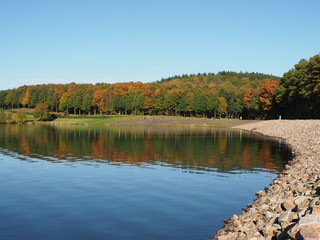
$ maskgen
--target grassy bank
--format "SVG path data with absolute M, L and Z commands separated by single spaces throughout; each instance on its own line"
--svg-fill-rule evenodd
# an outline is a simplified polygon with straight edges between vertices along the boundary
M 197 127 L 230 127 L 239 125 L 247 123 L 258 122 L 255 120 L 250 120 L 228 119 L 213 119 L 201 118 L 183 117 L 161 116 L 142 116 L 130 117 L 113 122 L 108 125 L 115 125 L 122 126 L 120 125 L 133 126 L 174 126 Z
M 33 117 L 33 110 L 29 109 L 13 109 L 11 110 L 0 110 L 0 122 L 3 123 L 15 123 L 32 122 L 37 120 Z
M 85 116 L 71 115 L 68 117 L 58 118 L 53 121 L 45 122 L 46 124 L 63 125 L 86 125 L 109 126 L 166 126 L 201 127 L 230 127 L 239 125 L 247 123 L 258 122 L 254 120 L 225 119 L 217 119 L 195 118 L 178 117 L 166 116 L 121 116 L 117 115 L 105 116 Z
M 106 125 L 122 120 L 129 118 L 129 116 L 117 116 L 119 115 L 113 116 L 72 116 L 72 115 L 68 117 L 58 118 L 52 121 L 46 123 L 52 124 L 67 125 Z M 131 115 L 130 118 L 132 118 Z
M 255 120 L 223 119 L 213 119 L 201 118 L 185 117 L 163 116 L 135 116 L 129 115 L 125 116 L 121 115 L 108 115 L 110 116 L 94 115 L 89 116 L 87 115 L 75 115 L 63 116 L 60 114 L 56 115 L 59 117 L 54 120 L 42 122 L 36 120 L 33 116 L 33 111 L 30 109 L 20 109 L 18 110 L 6 110 L 5 112 L 11 114 L 13 121 L 19 111 L 23 111 L 26 116 L 25 121 L 40 124 L 67 125 L 89 125 L 104 126 L 108 125 L 117 126 L 168 126 L 175 127 L 173 126 L 194 127 L 231 127 L 247 123 L 258 122 Z

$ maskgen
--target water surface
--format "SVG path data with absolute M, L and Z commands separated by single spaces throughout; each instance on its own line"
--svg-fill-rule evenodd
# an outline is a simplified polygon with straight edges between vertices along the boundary
M 132 129 L 96 127 L 64 126 L 59 127 L 49 126 L 0 125 L 0 231 L 2 239 L 210 239 L 222 225 L 222 220 L 235 214 L 241 213 L 241 208 L 253 200 L 255 192 L 268 185 L 279 171 L 283 169 L 285 161 L 290 157 L 290 151 L 278 140 L 273 140 L 249 133 L 227 129 L 159 128 L 138 128 Z

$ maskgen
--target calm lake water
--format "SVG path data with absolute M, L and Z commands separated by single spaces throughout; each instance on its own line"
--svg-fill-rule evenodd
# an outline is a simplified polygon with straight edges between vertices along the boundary
M 227 129 L 150 128 L 122 129 L 118 128 L 69 126 L 44 126 L 0 125 L 0 238 L 8 240 L 17 239 L 44 239 L 48 240 L 75 239 L 109 239 L 113 240 L 176 239 L 190 240 L 210 239 L 222 225 L 222 220 L 231 216 L 242 212 L 241 208 L 253 201 L 255 192 L 262 189 L 272 181 L 283 168 L 286 161 L 291 157 L 290 152 L 279 140 L 273 140 L 249 133 Z

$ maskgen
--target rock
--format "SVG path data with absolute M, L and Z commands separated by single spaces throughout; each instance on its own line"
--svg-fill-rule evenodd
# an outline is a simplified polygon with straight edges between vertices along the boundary
M 318 198 L 315 198 L 311 200 L 309 205 L 310 207 L 314 207 L 317 203 L 319 200 Z
M 238 235 L 237 233 L 227 233 L 226 235 L 220 236 L 217 237 L 218 240 L 225 240 L 236 239 Z
M 305 190 L 305 195 L 307 196 L 311 195 L 311 190 L 307 190 L 306 192 Z
M 280 228 L 282 227 L 278 224 L 273 224 L 274 227 L 278 230 L 282 229 Z
M 291 210 L 290 210 L 288 211 L 287 211 L 279 215 L 278 221 L 281 225 L 282 227 L 285 224 L 289 223 L 292 219 L 291 214 Z
M 266 226 L 262 228 L 262 232 L 264 237 L 270 236 L 274 235 L 273 234 L 276 230 L 276 228 L 270 225 L 266 225 Z
M 306 209 L 300 209 L 298 213 L 298 217 L 301 218 L 305 215 L 306 211 Z
M 314 206 L 312 209 L 312 214 L 320 214 L 320 206 Z
M 265 225 L 266 222 L 262 219 L 260 218 L 258 219 L 257 219 L 256 223 L 255 223 L 257 228 L 258 228 L 259 231 L 263 229 Z
M 291 214 L 292 220 L 290 221 L 297 220 L 300 218 L 297 212 L 292 212 Z
M 275 214 L 271 213 L 273 212 L 268 211 L 267 210 L 264 214 L 267 219 L 269 220 L 273 218 Z
M 314 232 L 318 234 L 320 234 L 320 214 L 309 214 L 311 215 L 307 215 L 301 218 L 297 224 L 292 228 L 289 231 L 289 235 L 294 238 L 296 237 L 302 239 L 310 239 L 306 237 L 308 236 L 312 236 L 308 233 L 310 232 Z M 320 239 L 320 238 L 316 238 L 316 239 Z M 310 238 L 311 240 L 313 239 L 311 238 Z M 303 236 L 304 233 L 304 238 Z
M 286 210 L 291 210 L 295 208 L 296 206 L 292 200 L 288 199 L 287 199 L 282 203 L 282 207 Z
M 294 200 L 294 204 L 298 205 L 299 208 L 299 205 L 303 203 L 303 202 L 308 198 L 304 196 L 300 196 L 298 197 Z
M 301 218 L 298 223 L 299 227 L 309 226 L 312 225 L 318 225 L 320 228 L 320 214 L 309 214 L 311 215 L 307 215 Z
M 242 232 L 241 231 L 238 235 L 238 239 L 242 239 L 240 240 L 245 239 L 246 239 L 246 234 L 245 234 Z
M 236 231 L 238 231 L 242 229 L 242 225 L 240 221 L 238 220 L 237 220 L 233 222 L 233 224 L 235 228 Z
M 263 213 L 269 209 L 269 206 L 267 204 L 263 204 L 263 206 L 262 204 L 258 210 L 260 213 Z
M 261 197 L 265 195 L 266 193 L 265 192 L 260 190 L 261 191 L 256 192 L 256 196 L 259 197 Z
M 296 192 L 300 194 L 304 192 L 305 188 L 303 184 L 302 183 L 298 183 L 298 185 L 296 187 Z
M 240 215 L 230 223 L 226 222 L 223 231 L 218 231 L 218 236 L 229 236 L 222 239 L 234 239 L 239 240 L 245 239 L 258 240 L 262 239 L 266 240 L 297 239 L 320 240 L 320 167 L 319 163 L 320 159 L 320 121 L 316 120 L 300 121 L 302 120 L 265 121 L 241 126 L 240 128 L 246 130 L 254 130 L 262 134 L 282 138 L 291 146 L 294 157 L 286 166 L 284 170 L 279 175 L 265 191 L 259 191 L 256 193 L 257 197 L 253 203 L 248 205 L 244 213 Z M 228 231 L 238 231 L 233 234 Z
M 251 213 L 245 213 L 247 214 L 242 214 L 244 215 L 240 216 L 240 220 L 242 220 L 242 222 L 246 223 L 251 221 L 253 219 L 253 215 L 249 214 Z
M 315 229 L 309 228 L 303 228 L 297 233 L 296 238 L 299 238 L 303 240 L 319 240 L 320 238 L 320 232 L 318 231 L 313 230 Z

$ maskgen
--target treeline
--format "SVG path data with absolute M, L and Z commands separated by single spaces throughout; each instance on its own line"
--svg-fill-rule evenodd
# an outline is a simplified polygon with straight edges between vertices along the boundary
M 4 109 L 25 108 L 34 108 L 41 103 L 45 103 L 52 112 L 61 112 L 77 114 L 135 114 L 192 116 L 207 117 L 240 117 L 253 119 L 258 118 L 272 118 L 281 115 L 287 118 L 315 118 L 320 117 L 319 103 L 320 81 L 320 58 L 317 54 L 309 60 L 302 60 L 281 78 L 275 76 L 258 73 L 226 72 L 210 73 L 176 76 L 150 83 L 133 82 L 110 84 L 104 83 L 94 84 L 55 84 L 28 86 L 24 86 L 14 89 L 0 91 L 0 108 Z
M 236 117 L 247 115 L 250 117 L 259 117 L 266 116 L 270 113 L 269 98 L 272 97 L 273 88 L 278 85 L 278 78 L 274 76 L 255 73 L 248 73 L 223 72 L 216 74 L 185 75 L 169 79 L 151 83 L 134 82 L 110 84 L 103 83 L 97 84 L 56 84 L 29 86 L 23 86 L 15 89 L 0 91 L 0 107 L 4 109 L 22 108 L 35 108 L 37 104 L 44 103 L 54 112 L 63 112 L 77 114 L 139 114 L 162 115 L 197 116 L 212 117 L 225 116 Z M 251 93 L 252 89 L 258 94 L 257 105 L 251 110 L 252 101 L 248 101 L 248 92 Z
M 316 118 L 320 118 L 320 55 L 318 54 L 308 60 L 304 59 L 300 60 L 298 64 L 295 65 L 293 69 L 284 74 L 280 82 L 280 86 L 276 89 L 275 100 L 275 108 L 279 108 L 277 110 L 287 118 L 298 118 L 305 119 Z

